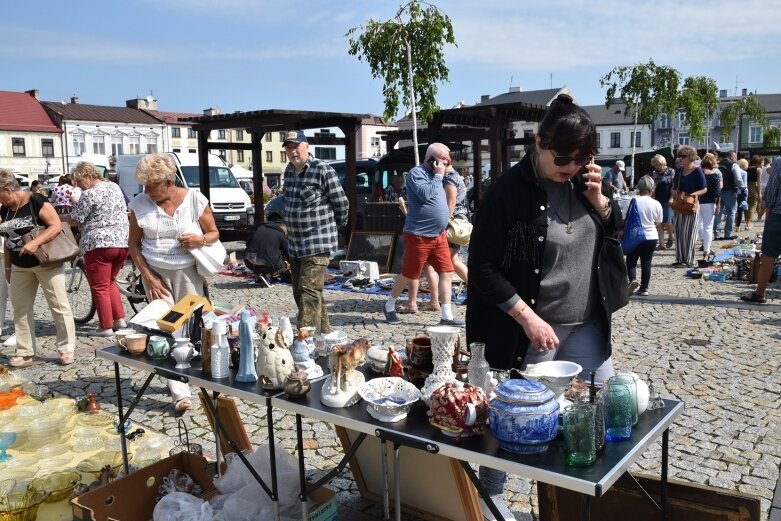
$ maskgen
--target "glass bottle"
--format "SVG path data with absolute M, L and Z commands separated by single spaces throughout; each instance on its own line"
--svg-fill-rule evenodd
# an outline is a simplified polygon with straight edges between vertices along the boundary
M 201 339 L 201 344 L 200 353 L 201 357 L 202 371 L 206 373 L 211 373 L 211 347 L 214 341 L 212 331 L 212 324 L 211 322 L 202 326 Z
M 595 383 L 595 371 L 591 371 L 590 374 L 589 402 L 595 407 L 595 446 L 597 454 L 601 454 L 605 448 L 605 428 L 604 405 L 599 398 Z
M 469 344 L 470 358 L 468 365 L 467 377 L 469 383 L 478 387 L 484 390 L 487 389 L 487 385 L 488 375 L 490 368 L 485 356 L 485 343 L 479 342 L 473 342 Z
M 218 320 L 213 323 L 212 331 L 215 339 L 214 343 L 211 347 L 211 361 L 212 377 L 218 379 L 229 377 L 229 360 L 230 356 L 229 347 L 227 340 L 227 323 L 222 320 Z

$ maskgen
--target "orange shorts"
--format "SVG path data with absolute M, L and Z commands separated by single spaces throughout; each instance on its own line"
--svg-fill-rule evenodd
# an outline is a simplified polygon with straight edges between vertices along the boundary
M 445 231 L 439 237 L 427 237 L 404 233 L 404 251 L 402 275 L 410 279 L 419 279 L 424 264 L 428 262 L 437 273 L 454 272 Z

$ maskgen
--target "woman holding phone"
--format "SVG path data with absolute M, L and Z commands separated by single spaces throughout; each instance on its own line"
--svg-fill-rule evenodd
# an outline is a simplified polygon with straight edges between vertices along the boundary
M 540 124 L 533 148 L 523 159 L 492 183 L 475 216 L 470 245 L 468 295 L 466 315 L 467 342 L 484 342 L 487 360 L 492 368 L 508 370 L 548 360 L 568 360 L 582 365 L 581 378 L 588 378 L 589 371 L 596 371 L 597 381 L 602 381 L 614 374 L 611 359 L 611 303 L 616 301 L 615 291 L 625 290 L 608 283 L 608 267 L 598 262 L 600 251 L 607 237 L 615 236 L 622 223 L 621 212 L 616 202 L 602 192 L 601 168 L 592 161 L 597 152 L 596 129 L 588 114 L 567 95 L 558 95 Z M 514 519 L 504 505 L 502 493 L 505 473 L 481 466 L 481 480 L 507 519 Z

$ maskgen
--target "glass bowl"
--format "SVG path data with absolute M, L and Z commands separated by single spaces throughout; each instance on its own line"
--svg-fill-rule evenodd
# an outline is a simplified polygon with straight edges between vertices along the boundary
M 93 426 L 83 425 L 79 424 L 77 418 L 77 423 L 71 433 L 71 436 L 76 437 L 96 436 L 104 433 L 106 429 L 102 426 Z
M 123 465 L 122 451 L 106 451 L 90 457 L 82 461 L 76 468 L 81 472 L 93 474 L 99 480 L 103 467 L 110 466 L 117 476 Z M 132 454 L 128 454 L 128 461 L 132 460 Z
M 358 390 L 359 395 L 367 402 L 367 412 L 374 418 L 384 422 L 395 422 L 405 418 L 413 403 L 421 398 L 420 391 L 411 383 L 398 377 L 388 377 L 386 378 L 376 378 L 368 381 L 361 385 Z
M 0 512 L 0 521 L 34 521 L 37 517 L 37 513 L 39 506 L 48 498 L 49 493 L 37 490 L 22 492 L 14 492 L 6 496 L 8 504 L 8 509 L 4 511 Z
M 43 407 L 40 402 L 29 402 L 19 407 L 19 408 L 16 412 L 16 416 L 20 418 L 31 417 L 39 417 L 44 415 L 47 413 L 47 409 Z
M 103 447 L 108 438 L 104 436 L 96 435 L 90 436 L 73 436 L 70 441 L 70 447 L 75 452 L 91 452 Z
M 47 474 L 59 470 L 69 468 L 68 466 L 73 460 L 73 455 L 69 453 L 64 453 L 66 454 L 48 457 L 39 462 L 39 471 Z
M 104 411 L 99 411 L 94 413 L 83 413 L 77 416 L 77 424 L 93 427 L 105 427 L 112 426 L 116 416 Z
M 61 455 L 66 453 L 69 449 L 68 445 L 60 443 L 55 444 L 49 444 L 41 447 L 37 449 L 37 453 L 41 460 Z
M 28 486 L 28 490 L 44 492 L 49 494 L 45 501 L 52 503 L 68 498 L 75 487 L 79 482 L 82 476 L 78 473 L 73 471 L 62 471 L 52 473 L 46 476 L 32 480 Z

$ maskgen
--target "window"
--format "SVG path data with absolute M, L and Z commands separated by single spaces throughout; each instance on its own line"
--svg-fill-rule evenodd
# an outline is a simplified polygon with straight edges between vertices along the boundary
M 315 157 L 319 159 L 326 160 L 336 160 L 336 147 L 315 147 Z
M 219 129 L 218 132 L 218 139 L 222 139 L 222 140 L 226 139 L 226 130 L 222 129 Z
M 759 143 L 763 142 L 762 132 L 762 128 L 758 126 L 751 126 L 749 129 L 749 143 Z
M 670 119 L 668 115 L 666 113 L 662 113 L 660 117 L 660 121 L 659 126 L 661 128 L 669 128 L 671 127 L 670 123 Z
M 129 150 L 130 154 L 141 154 L 140 141 L 140 136 L 129 136 Z
M 195 130 L 191 128 L 188 128 L 188 138 L 190 138 L 195 139 L 197 136 L 197 134 Z
M 280 162 L 285 163 L 287 163 L 288 162 L 287 155 L 285 151 L 281 151 L 280 154 Z
M 227 150 L 218 150 L 218 156 L 224 161 L 226 161 L 227 156 L 226 151 Z
M 244 131 L 242 130 L 235 130 L 235 137 L 236 141 L 243 141 L 244 139 Z
M 174 148 L 171 150 L 175 153 L 179 153 L 181 152 L 181 148 Z
M 112 154 L 116 156 L 123 154 L 123 150 L 122 135 L 112 135 L 112 145 L 111 143 L 112 150 Z
M 42 156 L 47 157 L 54 157 L 54 143 L 53 139 L 42 139 L 41 142 Z
M 611 132 L 610 135 L 610 148 L 620 148 L 621 146 L 621 133 L 619 132 Z
M 271 151 L 266 151 L 266 162 L 273 162 L 273 152 Z
M 681 145 L 690 145 L 690 136 L 687 134 L 679 134 L 678 139 L 678 144 Z
M 146 153 L 157 153 L 158 149 L 157 136 L 155 135 L 149 135 L 146 140 L 147 142 L 147 149 Z
M 678 121 L 678 125 L 679 127 L 683 127 L 685 122 L 685 113 L 684 111 L 680 111 L 677 113 Z
M 103 155 L 105 155 L 105 136 L 101 134 L 102 135 L 97 135 L 93 136 L 93 153 Z
M 269 132 L 268 131 L 265 135 L 265 141 L 268 142 L 272 142 L 272 134 Z
M 73 154 L 77 156 L 83 155 L 86 151 L 85 142 L 85 138 L 83 134 L 74 134 L 73 137 Z
M 237 162 L 244 162 L 244 151 L 242 150 L 238 150 L 237 153 Z
M 632 132 L 630 133 L 632 137 L 630 140 L 631 143 L 633 139 L 635 143 L 635 147 L 641 147 L 641 132 Z
M 181 136 L 181 128 L 179 127 L 172 127 L 172 137 L 176 138 L 180 138 Z
M 601 147 L 601 133 L 597 132 L 596 135 L 596 147 L 599 148 Z
M 25 157 L 26 155 L 25 146 L 25 142 L 24 138 L 12 138 L 12 149 L 14 157 Z
M 188 148 L 188 152 L 193 154 L 197 153 L 197 149 L 191 149 L 193 148 L 189 149 Z

